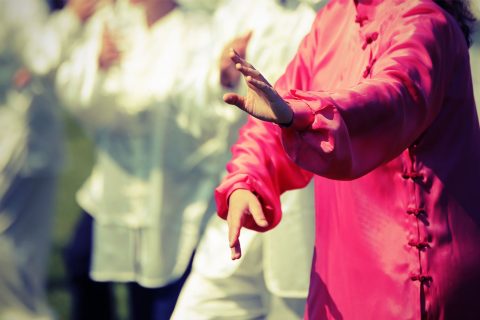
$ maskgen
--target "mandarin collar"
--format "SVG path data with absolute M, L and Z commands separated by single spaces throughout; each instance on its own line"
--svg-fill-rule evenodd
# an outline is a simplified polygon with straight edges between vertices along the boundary
M 384 0 L 351 0 L 354 4 L 358 15 L 373 16 L 378 6 L 386 1 Z
M 375 19 L 376 13 L 381 11 L 380 7 L 384 8 L 394 6 L 398 3 L 405 0 L 347 0 L 354 4 L 356 12 L 356 21 L 361 27 L 366 24 Z

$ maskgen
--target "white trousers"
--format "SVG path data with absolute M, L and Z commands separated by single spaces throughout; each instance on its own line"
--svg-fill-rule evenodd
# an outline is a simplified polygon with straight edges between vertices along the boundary
M 192 271 L 183 288 L 172 317 L 173 320 L 212 320 L 216 319 L 235 320 L 263 319 L 286 320 L 303 319 L 303 315 L 306 298 L 285 298 L 274 295 L 266 287 L 263 269 L 263 237 L 259 235 L 252 239 L 241 260 L 236 262 L 241 264 L 233 273 L 223 276 L 213 277 L 201 271 L 199 267 L 195 265 L 195 259 Z M 204 254 L 200 250 L 197 254 Z

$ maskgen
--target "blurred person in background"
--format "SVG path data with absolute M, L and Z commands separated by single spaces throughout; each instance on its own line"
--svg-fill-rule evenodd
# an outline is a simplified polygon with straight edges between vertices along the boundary
M 62 133 L 53 87 L 52 76 L 68 49 L 71 37 L 78 35 L 82 25 L 94 11 L 97 0 L 70 0 L 63 9 L 51 14 L 47 2 L 40 0 L 28 0 L 20 1 L 0 0 L 0 123 L 4 131 L 0 143 L 0 319 L 11 320 L 30 319 L 54 319 L 53 314 L 46 301 L 46 271 L 50 246 L 54 207 L 54 198 L 57 176 L 63 162 Z
M 472 10 L 475 15 L 477 19 L 476 24 L 474 30 L 475 32 L 473 36 L 473 43 L 470 49 L 470 54 L 472 71 L 472 75 L 474 87 L 474 91 L 477 109 L 480 116 L 480 19 L 480 2 L 476 1 L 472 1 Z
M 307 188 L 286 193 L 281 199 L 284 212 L 284 219 L 275 232 L 264 234 L 248 230 L 242 231 L 243 257 L 239 262 L 229 260 L 230 250 L 223 243 L 228 237 L 228 227 L 217 215 L 211 217 L 195 255 L 192 271 L 182 291 L 172 319 L 256 319 L 260 318 L 281 319 L 302 319 L 309 283 L 310 266 L 313 250 L 313 215 L 314 211 L 312 185 Z M 315 11 L 309 6 L 297 1 L 253 0 L 249 1 L 226 1 L 215 11 L 214 22 L 213 52 L 205 56 L 204 65 L 209 65 L 213 72 L 202 80 L 201 72 L 186 72 L 184 77 L 192 77 L 178 96 L 184 100 L 190 99 L 192 104 L 198 104 L 196 119 L 204 117 L 204 125 L 211 125 L 211 120 L 205 117 L 201 104 L 209 108 L 213 105 L 218 105 L 221 95 L 209 95 L 211 100 L 199 101 L 199 97 L 204 97 L 206 92 L 213 93 L 234 88 L 245 91 L 244 87 L 239 88 L 241 75 L 227 53 L 232 46 L 241 55 L 246 56 L 257 65 L 262 67 L 271 79 L 279 77 L 294 54 L 301 40 L 307 33 L 315 16 Z M 225 144 L 219 153 L 223 163 L 227 161 L 229 148 L 237 137 L 237 130 L 247 119 L 238 110 L 220 105 L 224 109 L 217 111 L 230 115 L 224 119 Z M 278 42 L 285 34 L 289 35 L 290 42 Z M 318 9 L 320 3 L 309 3 Z
M 61 66 L 57 75 L 57 88 L 64 103 L 95 143 L 96 160 L 91 174 L 77 194 L 77 200 L 84 213 L 68 247 L 65 256 L 73 297 L 72 319 L 115 319 L 116 308 L 111 282 L 127 283 L 129 298 L 129 318 L 143 320 L 169 318 L 187 274 L 206 214 L 213 211 L 212 189 L 217 182 L 221 166 L 210 149 L 219 139 L 217 127 L 223 124 L 212 118 L 209 126 L 199 126 L 186 120 L 196 105 L 174 101 L 173 97 L 187 67 L 196 69 L 196 54 L 208 51 L 211 36 L 210 9 L 216 1 L 205 1 L 200 9 L 197 2 L 185 3 L 173 1 L 147 0 L 124 1 L 119 0 L 104 7 L 93 16 L 86 27 L 84 38 L 76 44 L 69 59 Z
M 477 293 L 480 282 L 480 208 L 478 182 L 480 178 L 480 131 L 474 99 L 468 50 L 474 18 L 468 8 L 468 1 L 394 0 L 333 0 L 319 12 L 312 28 L 283 75 L 273 88 L 259 71 L 232 50 L 231 57 L 248 82 L 247 96 L 231 93 L 224 96 L 225 101 L 252 115 L 233 149 L 233 158 L 227 167 L 230 172 L 215 192 L 219 215 L 227 219 L 230 233 L 229 242 L 234 259 L 242 255 L 238 236 L 242 226 L 265 232 L 276 226 L 281 219 L 280 194 L 286 190 L 300 188 L 313 178 L 315 185 L 316 217 L 315 248 L 305 319 L 477 319 L 480 312 Z

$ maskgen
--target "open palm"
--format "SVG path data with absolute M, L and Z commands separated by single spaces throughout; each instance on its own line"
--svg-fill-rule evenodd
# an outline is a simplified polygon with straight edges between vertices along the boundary
M 239 95 L 235 93 L 228 93 L 224 95 L 224 102 L 234 105 L 248 113 L 254 117 L 264 121 L 273 122 L 279 124 L 287 124 L 292 121 L 293 113 L 289 105 L 284 101 L 270 84 L 263 76 L 260 72 L 256 70 L 253 66 L 240 57 L 236 52 L 232 50 L 230 56 L 232 61 L 236 63 L 236 69 L 242 73 L 247 83 L 247 92 L 245 97 Z

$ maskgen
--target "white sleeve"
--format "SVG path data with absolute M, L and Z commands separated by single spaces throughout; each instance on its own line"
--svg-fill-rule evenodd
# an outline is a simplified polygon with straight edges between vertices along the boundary
M 55 84 L 57 93 L 64 106 L 88 129 L 95 130 L 99 128 L 131 129 L 137 122 L 131 120 L 150 110 L 152 100 L 148 92 L 142 92 L 143 84 L 147 81 L 142 73 L 137 73 L 125 66 L 129 52 L 123 52 L 119 63 L 111 66 L 108 70 L 100 69 L 98 63 L 102 42 L 102 36 L 105 25 L 113 12 L 106 8 L 92 17 L 85 29 L 82 39 L 72 48 L 70 55 L 61 65 L 57 71 Z M 141 59 L 135 59 L 142 68 Z
M 114 103 L 102 89 L 106 74 L 98 68 L 98 59 L 101 45 L 102 19 L 94 16 L 87 26 L 83 36 L 72 48 L 70 54 L 60 66 L 57 72 L 55 82 L 57 95 L 65 108 L 74 115 L 74 117 L 87 127 L 94 127 L 105 126 L 113 123 L 116 111 Z
M 68 7 L 57 12 L 50 14 L 45 1 L 37 0 L 7 1 L 5 0 L 1 4 L 3 15 L 2 20 L 5 25 L 14 35 L 12 38 L 14 51 L 18 53 L 21 59 L 21 63 L 35 75 L 44 75 L 55 69 L 61 61 L 66 49 L 70 42 L 77 34 L 80 29 L 81 24 L 79 18 Z
M 175 91 L 173 95 L 174 103 L 179 113 L 177 118 L 180 126 L 195 136 L 200 136 L 207 132 L 211 132 L 214 127 L 226 123 L 234 123 L 241 117 L 241 113 L 225 104 L 222 98 L 223 94 L 227 92 L 220 84 L 220 69 L 219 64 L 221 52 L 228 41 L 233 39 L 233 35 L 227 37 L 227 32 L 219 27 L 211 17 L 205 17 L 204 21 L 193 22 L 194 18 L 189 18 L 190 24 L 187 28 L 192 30 L 183 33 L 185 38 L 182 42 L 187 44 L 182 48 L 184 64 L 183 70 L 179 72 L 176 80 Z M 201 19 L 200 13 L 196 18 Z
M 24 46 L 22 52 L 22 60 L 30 71 L 39 75 L 44 75 L 55 69 L 60 63 L 65 54 L 65 52 L 70 43 L 77 35 L 80 28 L 80 22 L 77 16 L 71 10 L 66 8 L 50 15 L 41 28 L 32 25 L 21 34 L 21 39 Z

